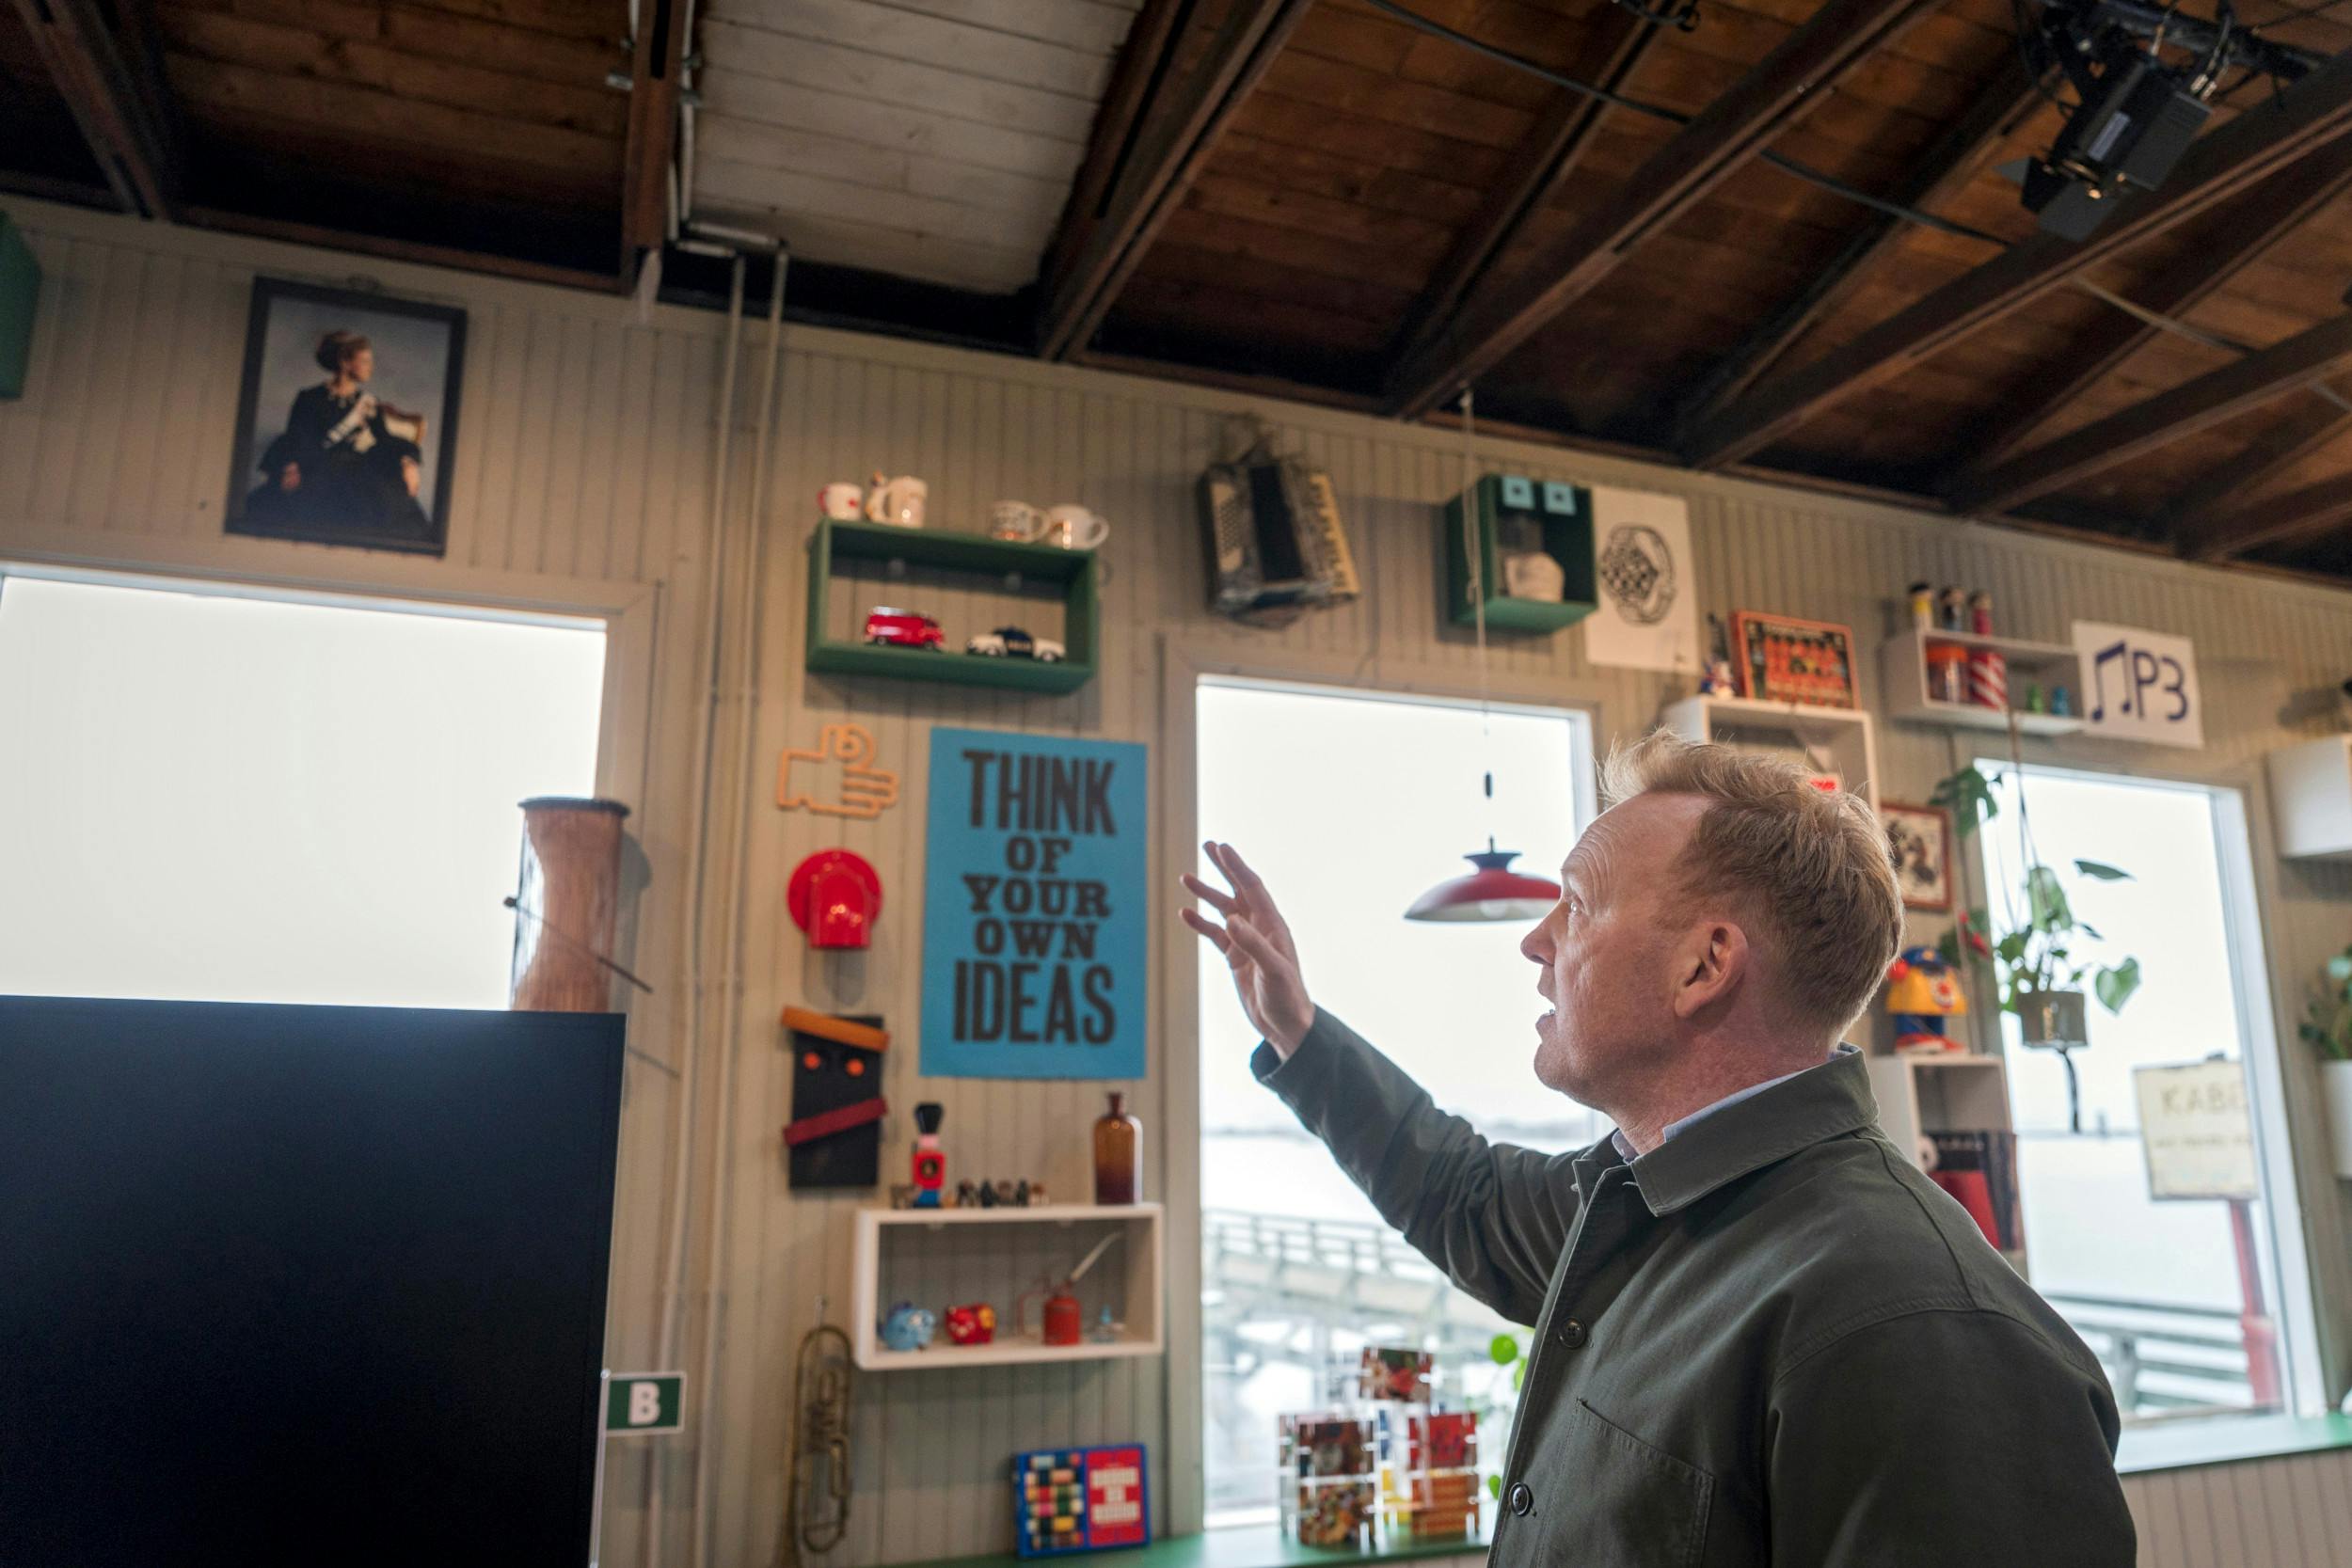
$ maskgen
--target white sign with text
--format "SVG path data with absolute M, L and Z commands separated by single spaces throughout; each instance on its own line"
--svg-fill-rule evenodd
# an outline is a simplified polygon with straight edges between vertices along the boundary
M 2074 624 L 2074 642 L 2080 659 L 2083 687 L 2079 707 L 2090 736 L 2195 749 L 2203 747 L 2202 710 L 2192 641 L 2188 639 L 2130 626 L 2078 621 Z
M 2260 1196 L 2254 1143 L 2246 1092 L 2243 1064 L 2238 1059 L 2223 1058 L 2179 1066 L 2141 1068 L 2133 1070 L 2152 1200 L 2254 1199 Z

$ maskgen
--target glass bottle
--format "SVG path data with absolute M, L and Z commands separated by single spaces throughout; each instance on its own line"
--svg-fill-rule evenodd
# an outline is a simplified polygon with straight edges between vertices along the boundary
M 1110 1092 L 1107 1113 L 1094 1124 L 1093 1140 L 1095 1180 L 1095 1202 L 1099 1205 L 1120 1205 L 1136 1203 L 1140 1198 L 1139 1169 L 1141 1129 L 1137 1118 L 1124 1111 L 1123 1093 Z

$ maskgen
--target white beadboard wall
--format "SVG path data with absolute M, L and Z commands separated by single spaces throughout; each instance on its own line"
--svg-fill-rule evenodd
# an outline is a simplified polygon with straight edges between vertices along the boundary
M 1171 1323 L 1181 1333 L 1198 1224 L 1189 1191 L 1191 948 L 1172 918 L 1154 925 L 1152 1075 L 1141 1085 L 1034 1085 L 918 1078 L 914 1044 L 928 732 L 941 722 L 1153 742 L 1156 881 L 1193 835 L 1181 696 L 1187 671 L 1215 669 L 1454 692 L 1475 684 L 1470 635 L 1439 625 L 1434 506 L 1460 482 L 1459 439 L 1442 433 L 1025 361 L 797 328 L 787 333 L 759 578 L 755 689 L 720 692 L 721 739 L 739 698 L 755 704 L 750 753 L 725 760 L 713 841 L 748 867 L 741 995 L 724 996 L 712 963 L 693 1141 L 688 1433 L 617 1454 L 607 1489 L 606 1560 L 644 1562 L 649 1497 L 665 1499 L 662 1562 L 688 1562 L 693 1418 L 714 1398 L 705 1504 L 710 1562 L 765 1564 L 776 1553 L 794 1352 L 823 1297 L 844 1317 L 853 1197 L 792 1197 L 778 1148 L 790 1075 L 774 1022 L 784 1004 L 882 1012 L 898 1034 L 884 1085 L 894 1106 L 941 1100 L 952 1174 L 1041 1175 L 1061 1196 L 1080 1196 L 1103 1088 L 1125 1087 L 1145 1123 L 1151 1193 L 1170 1202 Z M 639 324 L 628 303 L 10 201 L 47 274 L 28 396 L 0 406 L 0 558 L 545 609 L 656 606 L 644 670 L 622 673 L 606 788 L 628 802 L 650 864 L 634 956 L 659 991 L 636 1008 L 632 1041 L 660 1061 L 682 1064 L 684 874 L 697 827 L 689 763 L 702 688 L 705 561 L 723 321 L 664 309 Z M 2352 593 L 2196 568 L 1825 498 L 1490 440 L 1484 465 L 1677 493 L 1690 499 L 1702 599 L 1849 623 L 1870 646 L 1913 578 L 1989 587 L 2006 630 L 2060 640 L 2074 616 L 2149 626 L 2197 640 L 2212 744 L 2200 755 L 2060 743 L 2035 755 L 2248 786 L 2280 1030 L 2289 1042 L 2303 977 L 2352 935 L 2352 870 L 2281 863 L 2269 854 L 2260 754 L 2334 723 L 2328 695 L 2352 660 Z M 395 292 L 464 303 L 472 317 L 450 557 L 441 563 L 220 534 L 246 289 L 255 271 L 332 280 L 361 271 Z M 993 499 L 1081 500 L 1110 517 L 1102 673 L 1066 700 L 803 674 L 804 541 L 818 485 L 880 468 L 928 478 L 935 526 L 975 528 Z M 1174 1341 L 1169 1359 L 864 1376 L 853 1426 L 857 1497 L 837 1568 L 999 1550 L 1009 1540 L 1005 1456 L 1025 1445 L 1138 1438 L 1151 1445 L 1158 1527 L 1197 1514 L 1198 1473 L 1183 1464 L 1197 1360 Z M 1240 408 L 1272 419 L 1334 474 L 1366 586 L 1360 602 L 1274 633 L 1238 628 L 1205 613 L 1191 483 Z M 2352 1561 L 2352 1456 L 2336 1452 L 2128 1478 L 2146 1564 L 2310 1565 Z M 616 1368 L 651 1355 L 676 1082 L 662 1068 L 630 1062 L 611 1350 Z M 2291 1050 L 2285 1067 L 2330 1390 L 2352 1370 L 2352 1261 L 2344 1193 L 2325 1173 L 2314 1067 Z M 773 809 L 776 753 L 849 716 L 869 725 L 905 784 L 900 804 L 874 824 Z M 853 960 L 813 957 L 782 914 L 783 877 L 804 853 L 839 843 L 874 860 L 887 890 L 877 946 Z M 1645 727 L 1669 691 L 1662 678 L 1587 666 L 1576 635 L 1497 641 L 1496 692 L 1592 706 L 1607 734 Z M 1955 754 L 1942 734 L 1887 725 L 1879 736 L 1883 792 L 1917 800 Z M 760 331 L 746 329 L 732 498 L 748 493 Z M 943 594 L 936 610 L 953 630 L 985 622 L 991 602 Z M 903 1168 L 912 1129 L 901 1113 L 885 1126 L 885 1180 Z M 699 1380 L 707 1323 L 718 1333 L 716 1385 Z

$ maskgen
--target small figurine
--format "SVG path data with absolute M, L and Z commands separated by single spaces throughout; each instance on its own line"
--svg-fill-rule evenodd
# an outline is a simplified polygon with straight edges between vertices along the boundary
M 1919 946 L 1903 950 L 1889 968 L 1884 1005 L 1894 1016 L 1898 1052 L 1965 1052 L 1966 1045 L 1946 1034 L 1945 1020 L 1967 1014 L 1967 1005 L 1953 969 L 1932 947 Z
M 895 1305 L 878 1327 L 881 1336 L 887 1349 L 901 1352 L 918 1351 L 927 1347 L 934 1336 L 936 1322 L 932 1312 L 905 1302 Z
M 1708 617 L 1710 631 L 1710 653 L 1699 683 L 1700 694 L 1712 696 L 1731 696 L 1737 693 L 1736 676 L 1729 652 L 1728 632 L 1721 619 L 1710 613 Z
M 993 1183 L 997 1207 L 1017 1207 L 1014 1184 L 1010 1180 L 1000 1179 Z
M 917 1208 L 942 1208 L 941 1193 L 945 1179 L 945 1158 L 936 1135 L 944 1117 L 944 1107 L 935 1101 L 916 1104 L 914 1114 L 918 1133 L 912 1160 L 913 1173 L 917 1193 L 913 1205 Z
M 1030 1203 L 1030 1185 L 1025 1179 L 1016 1182 L 1013 1202 L 1015 1207 L 1028 1207 Z
M 2048 705 L 2042 689 L 2038 682 L 2028 682 L 2025 689 L 2023 700 L 2023 711 L 2039 714 L 2048 712 Z
M 949 1307 L 946 1315 L 946 1329 L 951 1342 L 958 1345 L 976 1345 L 993 1342 L 997 1318 L 992 1306 L 981 1303 Z
M 1963 633 L 1967 628 L 1967 601 L 1965 592 L 1959 587 L 1947 585 L 1938 594 L 1939 629 Z
M 1041 1181 L 1033 1181 L 1029 1185 L 1029 1198 L 1031 1207 L 1049 1207 L 1046 1185 Z
M 877 607 L 866 618 L 863 634 L 867 644 L 878 646 L 898 646 L 935 652 L 944 652 L 945 633 L 937 621 L 916 612 L 886 607 Z
M 2068 689 L 2062 686 L 2054 686 L 2050 691 L 2049 711 L 2053 716 L 2071 717 L 2073 713 L 2072 699 Z
M 1976 636 L 1993 636 L 1992 599 L 1989 591 L 1978 590 L 1970 597 L 1970 629 Z
M 1099 1309 L 1096 1321 L 1088 1336 L 1094 1343 L 1106 1344 L 1119 1342 L 1119 1331 L 1109 1306 L 1104 1305 Z
M 890 1208 L 901 1210 L 910 1209 L 915 1206 L 916 1188 L 909 1184 L 893 1184 L 889 1191 Z
M 972 1208 L 980 1206 L 975 1183 L 968 1178 L 958 1182 L 956 1207 L 961 1208 Z
M 977 1183 L 977 1206 L 983 1209 L 992 1209 L 997 1207 L 999 1203 L 994 1184 L 984 1180 Z
M 1923 579 L 1909 584 L 1907 593 L 1911 615 L 1915 627 L 1924 630 L 1935 630 L 1934 593 L 1931 584 Z

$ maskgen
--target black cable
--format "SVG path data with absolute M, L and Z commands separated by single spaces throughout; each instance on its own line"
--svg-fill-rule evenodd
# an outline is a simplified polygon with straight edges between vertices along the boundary
M 1555 71 L 1510 52 L 1484 42 L 1389 0 L 1364 0 L 1372 8 L 1402 23 L 1585 97 L 1676 125 L 1687 125 L 1694 118 L 1660 105 L 1646 103 Z M 2010 242 L 2000 236 L 1963 225 L 1872 195 L 1768 150 L 1758 159 L 1817 187 L 1874 210 L 1947 233 L 1985 242 L 2007 249 Z

